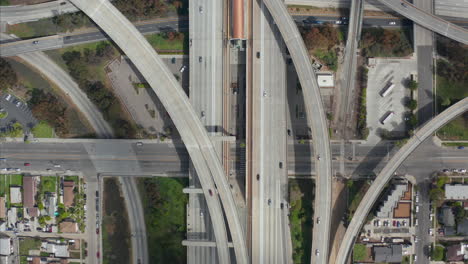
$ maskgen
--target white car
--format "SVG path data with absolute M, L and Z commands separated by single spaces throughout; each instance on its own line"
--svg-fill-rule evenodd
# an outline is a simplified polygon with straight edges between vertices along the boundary
M 431 237 L 433 234 L 433 230 L 431 229 L 430 228 L 428 232 Z
M 56 168 L 60 168 L 62 166 L 59 164 L 55 164 L 54 167 Z
M 388 23 L 390 24 L 388 25 L 396 25 L 396 22 L 392 21 Z
M 185 71 L 187 66 L 185 65 L 183 65 L 180 69 L 180 71 L 181 73 Z
M 11 97 L 12 98 L 11 94 L 7 94 L 5 98 L 6 101 L 10 101 Z
M 317 256 L 319 256 L 320 252 L 319 249 L 316 249 L 315 254 Z
M 22 105 L 21 101 L 17 101 L 15 105 L 18 107 L 20 107 Z
M 341 20 L 337 20 L 336 22 L 335 20 L 335 24 L 340 25 L 342 24 L 342 21 Z
M 22 170 L 20 168 L 16 168 L 14 169 L 16 172 L 20 172 Z

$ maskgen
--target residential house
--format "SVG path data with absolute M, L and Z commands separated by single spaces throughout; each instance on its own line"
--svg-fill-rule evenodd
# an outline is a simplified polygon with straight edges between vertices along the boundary
M 468 185 L 463 185 L 459 184 L 453 185 L 446 184 L 445 187 L 445 198 L 448 200 L 467 200 L 468 198 Z
M 27 211 L 27 215 L 28 213 L 29 217 L 38 217 L 39 215 L 39 211 L 37 207 L 33 207 L 32 208 L 28 208 L 26 209 Z
M 0 219 L 4 219 L 6 216 L 6 210 L 5 197 L 0 197 Z
M 461 244 L 451 245 L 446 248 L 446 260 L 449 261 L 463 261 L 464 259 L 468 259 L 468 244 L 460 243 Z
M 46 248 L 46 252 L 51 253 L 49 254 L 54 254 L 55 257 L 60 258 L 68 258 L 69 256 L 68 245 L 62 245 L 51 243 L 47 243 Z
M 449 227 L 454 227 L 455 225 L 455 217 L 451 207 L 447 206 L 443 206 L 440 211 L 439 218 L 439 222 L 441 222 L 444 226 Z
M 35 199 L 37 192 L 37 184 L 36 177 L 30 176 L 26 176 L 24 177 L 23 178 L 23 199 L 24 203 L 23 204 L 25 208 L 33 208 L 36 202 Z
M 468 236 L 468 218 L 464 218 L 464 219 L 458 222 L 457 227 L 457 235 L 464 236 Z
M 20 204 L 22 203 L 21 192 L 21 187 L 13 186 L 14 187 L 10 187 L 10 202 L 13 204 Z
M 394 209 L 398 207 L 398 203 L 407 191 L 409 185 L 405 182 L 396 181 L 392 186 L 393 186 L 393 188 L 390 192 L 390 193 L 386 198 L 383 203 L 379 208 L 378 212 L 377 213 L 377 217 L 384 218 L 389 218 L 393 217 L 394 213 Z M 403 210 L 401 211 L 405 211 L 407 210 Z
M 63 233 L 78 233 L 78 224 L 75 222 L 68 221 L 64 221 L 59 224 L 59 230 Z
M 64 181 L 63 185 L 64 187 L 64 204 L 67 208 L 72 206 L 74 202 L 74 191 L 75 185 L 74 181 Z
M 1 237 L 0 240 L 0 255 L 7 256 L 12 254 L 11 241 L 9 237 Z
M 400 263 L 402 260 L 402 245 L 400 244 L 401 245 L 381 246 L 374 246 L 373 249 L 374 261 L 378 263 L 378 262 L 395 263 Z

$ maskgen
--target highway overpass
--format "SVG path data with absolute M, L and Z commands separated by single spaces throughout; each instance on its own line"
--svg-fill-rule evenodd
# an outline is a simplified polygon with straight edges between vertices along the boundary
M 345 264 L 350 254 L 353 243 L 358 237 L 360 231 L 371 209 L 376 202 L 388 181 L 391 179 L 395 172 L 415 149 L 430 136 L 434 134 L 440 128 L 451 120 L 468 110 L 468 98 L 465 98 L 444 111 L 424 125 L 424 126 L 415 132 L 414 136 L 410 138 L 408 142 L 395 154 L 393 156 L 376 178 L 366 193 L 354 214 L 341 244 L 337 257 L 336 264 Z
M 317 218 L 321 219 L 320 224 L 314 224 L 311 263 L 328 263 L 331 214 L 331 196 L 332 170 L 330 146 L 327 124 L 322 101 L 316 77 L 311 65 L 306 47 L 294 21 L 289 14 L 282 0 L 265 0 L 264 3 L 271 14 L 278 28 L 289 51 L 302 87 L 306 110 L 307 120 L 311 127 L 313 142 L 315 153 L 310 158 L 315 161 L 315 166 L 317 174 L 316 182 L 315 213 L 314 223 L 318 223 Z
M 79 11 L 76 7 L 66 0 L 62 0 L 58 1 L 53 1 L 39 4 L 29 5 L 5 6 L 0 6 L 0 22 L 5 22 L 9 24 L 13 24 L 33 21 L 38 20 L 42 18 L 52 17 L 56 16 L 60 14 L 74 12 Z
M 426 12 L 420 9 L 406 1 L 402 0 L 376 0 L 389 8 L 390 8 L 401 15 L 406 17 L 416 23 L 428 29 L 447 37 L 460 42 L 464 44 L 468 45 L 468 32 L 467 30 L 436 16 Z
M 199 176 L 212 219 L 215 234 L 218 245 L 218 256 L 221 263 L 229 263 L 229 250 L 227 246 L 227 232 L 219 196 L 222 201 L 231 234 L 238 263 L 248 263 L 245 242 L 245 235 L 240 223 L 236 206 L 221 164 L 213 145 L 199 119 L 198 115 L 191 106 L 185 93 L 167 67 L 147 41 L 129 21 L 108 1 L 104 0 L 95 1 L 87 0 L 72 0 L 74 4 L 91 18 L 125 53 L 148 82 L 167 110 L 179 132 Z

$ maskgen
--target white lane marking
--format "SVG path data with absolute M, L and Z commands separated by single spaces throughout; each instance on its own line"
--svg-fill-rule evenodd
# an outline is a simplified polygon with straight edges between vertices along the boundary
M 265 142 L 265 137 L 261 136 L 261 143 L 260 150 L 261 148 L 260 159 L 260 175 L 261 173 L 260 182 L 260 232 L 259 236 L 260 240 L 260 250 L 259 263 L 264 263 L 264 241 L 263 237 L 264 229 L 263 221 L 264 217 L 264 205 L 265 201 L 264 192 L 264 181 L 265 177 L 264 170 L 264 153 L 263 149 Z M 261 123 L 260 130 L 260 135 L 262 135 L 264 126 L 264 101 L 263 97 L 262 92 L 264 88 L 264 62 L 263 60 L 264 56 L 260 56 L 261 69 L 260 78 L 260 92 L 259 90 L 260 102 Z M 260 30 L 261 35 L 260 42 L 261 40 L 260 54 L 264 53 L 263 52 L 264 46 L 264 19 L 263 12 L 264 8 L 262 1 L 261 7 Z

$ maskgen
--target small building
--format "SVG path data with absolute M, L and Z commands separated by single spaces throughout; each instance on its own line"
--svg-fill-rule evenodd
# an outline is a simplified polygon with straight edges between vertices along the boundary
M 7 256 L 12 254 L 11 241 L 12 240 L 8 237 L 4 237 L 0 238 L 0 255 Z
M 453 185 L 446 184 L 445 187 L 445 198 L 448 200 L 467 200 L 468 198 L 468 185 L 463 185 L 459 184 Z
M 443 206 L 440 211 L 439 218 L 439 222 L 440 222 L 446 227 L 454 227 L 455 225 L 455 217 L 451 207 L 447 206 Z
M 47 198 L 46 203 L 47 214 L 52 217 L 53 216 L 54 216 L 56 210 L 57 198 L 55 194 L 56 193 L 50 193 Z
M 333 88 L 334 86 L 334 77 L 332 73 L 317 73 L 317 78 L 318 86 L 321 88 Z
M 18 187 L 14 186 L 15 187 L 10 187 L 10 202 L 13 204 L 20 204 L 22 203 L 21 188 L 22 187 Z
M 36 177 L 30 176 L 26 176 L 24 177 L 23 178 L 23 198 L 24 204 L 23 204 L 25 208 L 33 208 L 36 202 L 35 199 L 37 192 L 37 184 Z
M 75 186 L 74 181 L 64 181 L 63 185 L 64 187 L 64 204 L 66 208 L 73 206 L 74 202 L 74 190 Z
M 408 186 L 407 182 L 398 181 L 394 181 L 392 185 L 393 189 L 391 189 L 383 202 L 383 203 L 379 208 L 377 212 L 377 217 L 384 218 L 391 218 L 394 214 L 394 210 L 397 206 L 400 199 L 405 196 L 403 195 L 407 192 Z
M 52 243 L 47 243 L 46 247 L 46 251 L 51 254 L 54 254 L 55 257 L 60 258 L 68 258 L 69 256 L 68 246 L 66 245 L 60 245 Z
M 16 207 L 12 207 L 8 210 L 7 215 L 8 222 L 7 226 L 9 227 L 12 227 L 16 225 L 17 221 L 17 209 Z
M 0 197 L 0 219 L 2 219 L 6 218 L 6 210 L 5 201 L 5 197 Z
M 457 227 L 457 234 L 461 236 L 468 236 L 468 219 L 466 218 L 465 218 L 458 222 Z
M 381 246 L 373 246 L 374 261 L 378 263 L 378 262 L 395 263 L 400 263 L 402 260 L 402 245 L 400 244 L 401 245 Z
M 40 257 L 32 257 L 32 260 L 28 262 L 31 264 L 41 264 L 41 260 Z
M 59 224 L 59 228 L 60 232 L 65 233 L 78 233 L 78 224 L 75 222 L 68 221 L 64 221 Z
M 461 243 L 456 245 L 451 245 L 446 248 L 446 260 L 449 261 L 462 261 L 466 259 L 468 259 L 468 244 Z

